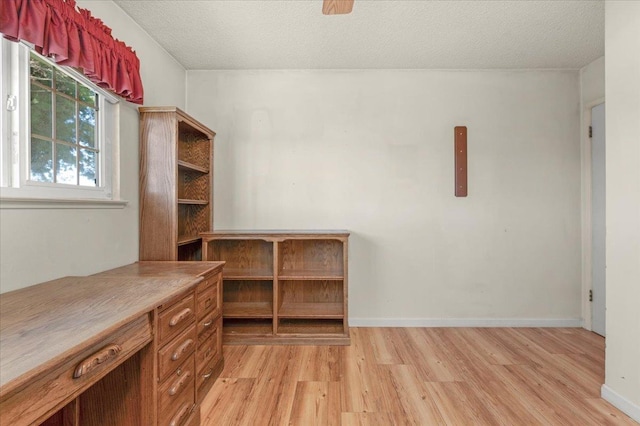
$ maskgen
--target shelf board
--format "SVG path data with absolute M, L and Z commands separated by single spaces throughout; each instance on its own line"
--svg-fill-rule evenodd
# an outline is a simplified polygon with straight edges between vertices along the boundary
M 196 242 L 201 242 L 201 237 L 199 236 L 178 236 L 177 243 L 178 246 L 189 244 Z
M 248 334 L 244 335 L 240 333 L 223 333 L 223 341 L 225 345 L 311 345 L 315 346 L 322 345 L 329 345 L 334 346 L 339 345 L 346 346 L 350 345 L 350 337 L 345 333 L 323 334 L 317 334 L 311 335 L 307 334 L 295 335 L 297 334 L 265 335 Z
M 280 335 L 284 334 L 317 335 L 344 335 L 345 331 L 343 326 L 342 321 L 330 320 L 288 320 L 286 322 L 281 321 L 278 327 L 278 334 Z
M 272 318 L 273 316 L 272 302 L 223 302 L 223 318 Z
M 231 267 L 227 268 L 226 265 L 223 271 L 223 278 L 227 280 L 273 280 L 274 276 L 272 271 L 268 268 L 248 269 L 233 268 Z
M 294 269 L 286 269 L 279 271 L 278 278 L 282 280 L 343 280 L 344 276 L 343 272 L 339 270 L 324 270 Z
M 344 316 L 343 303 L 283 303 L 279 310 L 278 315 L 279 318 L 320 319 L 342 319 Z
M 244 239 L 280 238 L 289 240 L 294 239 L 325 240 L 335 238 L 344 238 L 350 235 L 350 230 L 302 230 L 280 229 L 260 229 L 238 230 L 229 229 L 225 230 L 217 230 L 206 233 L 208 236 L 215 239 L 229 237 L 239 238 Z
M 178 160 L 177 163 L 179 168 L 185 169 L 186 170 L 199 172 L 204 174 L 209 173 L 209 169 L 208 168 L 199 166 L 182 160 Z
M 205 200 L 182 199 L 178 199 L 178 204 L 197 205 L 205 205 L 209 204 L 209 201 Z
M 244 335 L 260 335 L 265 336 L 272 335 L 273 331 L 273 327 L 272 320 L 260 320 L 250 319 L 246 320 L 242 319 L 233 319 L 229 320 L 223 319 L 223 332 L 225 336 Z

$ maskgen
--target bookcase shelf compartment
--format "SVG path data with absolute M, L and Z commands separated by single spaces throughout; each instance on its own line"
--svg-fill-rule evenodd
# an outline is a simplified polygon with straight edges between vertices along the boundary
M 178 200 L 188 200 L 201 201 L 205 203 L 209 203 L 210 185 L 210 177 L 208 173 L 204 173 L 183 167 L 178 166 Z
M 177 209 L 178 213 L 177 228 L 177 234 L 180 239 L 190 238 L 198 236 L 202 232 L 204 232 L 209 225 L 210 210 L 207 205 L 191 204 L 179 204 Z M 162 232 L 162 230 L 157 230 L 157 232 Z
M 288 239 L 278 243 L 279 256 L 278 269 L 278 274 L 283 277 L 290 276 L 304 276 L 308 275 L 313 276 L 334 276 L 338 278 L 342 277 L 344 272 L 343 245 L 341 241 L 330 239 L 323 240 L 319 239 Z
M 177 250 L 177 261 L 190 261 L 196 259 L 201 259 L 201 242 L 199 238 L 197 239 L 193 239 L 192 241 L 183 243 L 178 245 Z
M 258 239 L 254 240 L 222 239 L 213 241 L 209 244 L 208 249 L 210 258 L 215 258 L 226 259 L 224 273 L 226 279 L 273 279 L 273 243 L 271 242 Z
M 273 281 L 243 280 L 231 281 L 223 280 L 223 316 L 226 318 L 273 318 Z
M 344 318 L 344 299 L 343 282 L 339 280 L 325 281 L 284 281 L 279 283 L 279 301 L 280 305 L 278 311 L 278 318 L 315 318 L 324 319 L 328 318 L 339 319 Z
M 211 166 L 212 134 L 213 132 L 184 113 L 179 111 L 177 119 L 178 123 L 178 131 L 177 140 L 178 156 L 177 160 L 186 164 L 190 164 L 203 169 L 210 170 Z

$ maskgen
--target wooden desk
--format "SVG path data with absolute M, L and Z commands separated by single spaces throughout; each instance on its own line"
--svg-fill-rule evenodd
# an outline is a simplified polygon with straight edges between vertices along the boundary
M 158 369 L 156 354 L 158 346 L 158 319 L 162 312 L 189 297 L 195 298 L 196 287 L 204 281 L 203 276 L 220 273 L 224 262 L 194 262 L 188 266 L 176 264 L 172 273 L 169 263 L 151 262 L 88 277 L 67 277 L 0 295 L 0 424 L 13 426 L 37 424 L 91 425 L 96 424 L 125 425 L 151 425 L 169 423 L 159 412 L 156 393 Z M 200 415 L 194 403 L 190 414 L 179 417 L 177 424 L 187 424 Z M 155 263 L 158 269 L 157 274 L 152 271 Z

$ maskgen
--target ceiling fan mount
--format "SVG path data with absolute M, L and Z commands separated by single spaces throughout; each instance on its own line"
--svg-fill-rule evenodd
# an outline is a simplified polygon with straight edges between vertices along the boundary
M 347 14 L 351 12 L 353 8 L 354 0 L 323 0 L 323 4 L 322 13 L 328 15 Z

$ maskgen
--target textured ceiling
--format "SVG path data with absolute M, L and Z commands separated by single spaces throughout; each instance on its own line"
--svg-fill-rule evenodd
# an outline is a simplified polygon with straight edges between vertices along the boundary
M 580 68 L 604 54 L 604 2 L 600 0 L 497 1 L 373 0 L 356 0 L 353 12 L 348 15 L 325 16 L 321 12 L 322 0 L 172 0 L 116 0 L 114 1 L 187 69 L 483 69 Z

